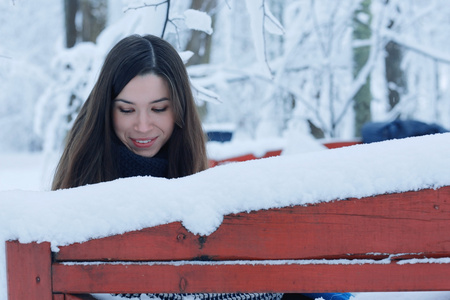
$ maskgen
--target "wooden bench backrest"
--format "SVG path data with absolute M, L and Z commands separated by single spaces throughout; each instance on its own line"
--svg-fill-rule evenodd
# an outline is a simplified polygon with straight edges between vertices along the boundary
M 209 236 L 192 235 L 178 222 L 62 247 L 58 253 L 51 253 L 49 243 L 21 244 L 17 242 L 7 242 L 8 277 L 9 299 L 49 299 L 59 293 L 151 293 L 267 292 L 326 292 L 450 290 L 450 264 L 441 258 L 450 258 L 450 186 L 434 190 L 425 190 L 316 204 L 258 211 L 226 216 L 221 226 Z M 432 263 L 428 260 L 413 264 L 411 258 L 434 258 L 443 263 Z

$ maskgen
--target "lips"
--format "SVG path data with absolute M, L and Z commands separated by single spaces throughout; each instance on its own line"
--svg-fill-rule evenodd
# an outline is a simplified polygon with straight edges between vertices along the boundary
M 131 138 L 131 140 L 136 147 L 141 148 L 147 148 L 152 146 L 156 140 L 158 138 L 148 139 L 135 139 Z

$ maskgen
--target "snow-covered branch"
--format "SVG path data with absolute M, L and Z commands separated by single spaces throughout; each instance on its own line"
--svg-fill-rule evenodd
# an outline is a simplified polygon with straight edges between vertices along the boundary
M 246 4 L 248 12 L 250 16 L 251 27 L 252 31 L 252 36 L 255 48 L 256 53 L 257 61 L 266 67 L 264 72 L 266 73 L 268 77 L 272 78 L 273 74 L 271 67 L 270 68 L 267 52 L 267 43 L 265 34 L 266 30 L 273 34 L 281 35 L 284 34 L 284 29 L 283 27 L 270 11 L 266 4 L 266 0 L 246 0 Z
M 166 5 L 170 6 L 170 0 L 166 0 L 156 3 L 150 3 L 152 4 L 147 3 L 144 1 L 140 4 L 131 4 L 124 8 L 124 12 L 126 12 L 130 10 L 135 10 L 149 7 L 153 7 L 156 9 L 161 5 L 168 4 Z
M 385 31 L 384 34 L 385 37 L 396 43 L 405 49 L 419 54 L 423 56 L 446 64 L 450 64 L 450 53 L 444 53 L 434 48 L 425 46 L 421 44 L 416 41 L 412 41 L 409 39 L 401 36 L 391 31 Z
M 140 4 L 136 4 L 132 5 L 133 4 L 128 5 L 124 10 L 124 12 L 126 12 L 130 10 L 135 10 L 150 7 L 154 7 L 156 11 L 160 5 L 165 5 L 166 3 L 167 7 L 166 10 L 165 19 L 162 31 L 160 37 L 164 37 L 165 32 L 166 30 L 167 24 L 170 20 L 169 21 L 170 1 L 171 0 L 164 0 L 166 1 L 161 1 L 157 3 L 153 3 L 149 4 L 144 1 Z

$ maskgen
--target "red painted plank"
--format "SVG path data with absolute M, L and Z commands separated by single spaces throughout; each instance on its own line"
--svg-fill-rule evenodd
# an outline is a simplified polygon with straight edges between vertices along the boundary
M 224 292 L 228 293 L 239 292 L 332 292 L 395 291 L 450 290 L 450 264 L 415 264 L 399 265 L 391 262 L 391 264 L 317 265 L 300 265 L 296 264 L 280 265 L 186 265 L 179 266 L 169 265 L 141 265 L 137 264 L 125 265 L 91 265 L 87 266 L 75 265 L 70 266 L 57 264 L 53 266 L 54 278 L 53 286 L 56 291 L 83 293 L 89 292 L 100 293 L 119 293 L 123 292 L 136 293 L 195 293 L 200 292 L 205 293 Z
M 359 144 L 361 144 L 361 141 L 337 141 L 333 142 L 330 142 L 322 144 L 329 149 L 332 149 L 344 147 L 351 146 Z
M 447 228 L 450 228 L 450 186 L 436 190 L 426 190 L 333 202 L 307 206 L 299 206 L 226 216 L 223 223 L 216 232 L 206 237 L 196 236 L 186 231 L 179 222 L 115 236 L 62 247 L 56 255 L 56 260 L 91 260 L 95 261 L 104 260 L 136 261 L 155 260 L 180 260 L 203 259 L 215 260 L 252 259 L 295 259 L 345 257 L 360 257 L 370 253 L 421 253 L 425 256 L 431 257 L 450 256 L 450 241 Z
M 65 294 L 65 300 L 95 300 L 98 299 L 89 294 Z
M 38 243 L 22 244 L 16 241 L 6 242 L 7 271 L 8 291 L 8 300 L 21 300 L 25 299 L 30 300 L 52 300 L 51 277 L 51 257 L 50 244 L 46 243 L 36 244 Z
M 231 162 L 240 162 L 257 159 L 262 158 L 264 158 L 278 156 L 281 154 L 282 150 L 272 150 L 274 151 L 269 151 L 265 153 L 262 157 L 257 157 L 252 154 L 248 154 L 234 157 L 221 160 L 209 160 L 209 167 L 213 167 L 219 165 Z
M 53 300 L 66 300 L 65 297 L 65 295 L 63 294 L 53 294 Z
M 283 150 L 275 150 L 271 151 L 268 151 L 263 157 L 265 158 L 277 156 L 281 155 L 282 151 Z
M 221 160 L 214 160 L 210 159 L 209 162 L 209 167 L 213 167 L 230 162 L 239 162 L 261 158 L 265 158 L 269 157 L 278 156 L 282 153 L 282 150 L 272 150 L 274 151 L 269 151 L 266 153 L 261 157 L 256 157 L 252 154 L 248 154 L 229 158 Z M 336 141 L 332 142 L 329 142 L 322 144 L 329 149 L 333 149 L 361 144 L 361 141 Z

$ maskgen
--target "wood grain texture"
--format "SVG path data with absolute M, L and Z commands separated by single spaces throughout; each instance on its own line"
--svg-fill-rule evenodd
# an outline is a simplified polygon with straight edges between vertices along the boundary
M 269 259 L 301 259 L 353 257 L 377 257 L 390 254 L 419 254 L 425 257 L 437 257 L 450 256 L 450 186 L 435 190 L 425 190 L 357 199 L 351 199 L 314 205 L 289 207 L 226 216 L 221 226 L 210 236 L 199 236 L 191 234 L 179 223 L 173 223 L 115 236 L 62 247 L 56 255 L 56 261 L 137 261 L 202 260 Z
M 395 291 L 417 291 L 450 290 L 450 264 L 419 264 L 399 265 L 395 263 L 389 264 L 335 265 L 224 265 L 185 265 L 181 266 L 165 265 L 156 265 L 148 266 L 136 264 L 126 265 L 91 265 L 87 266 L 75 265 L 70 266 L 57 264 L 53 265 L 54 279 L 53 285 L 55 291 L 77 293 L 91 292 L 100 293 L 118 293 L 122 292 L 137 293 L 149 292 L 154 293 L 208 293 L 223 292 L 227 293 L 246 292 L 332 292 Z
M 51 257 L 50 244 L 46 243 L 36 244 L 38 243 L 22 244 L 16 241 L 7 241 L 6 246 L 7 272 L 8 300 L 52 300 L 51 274 Z

